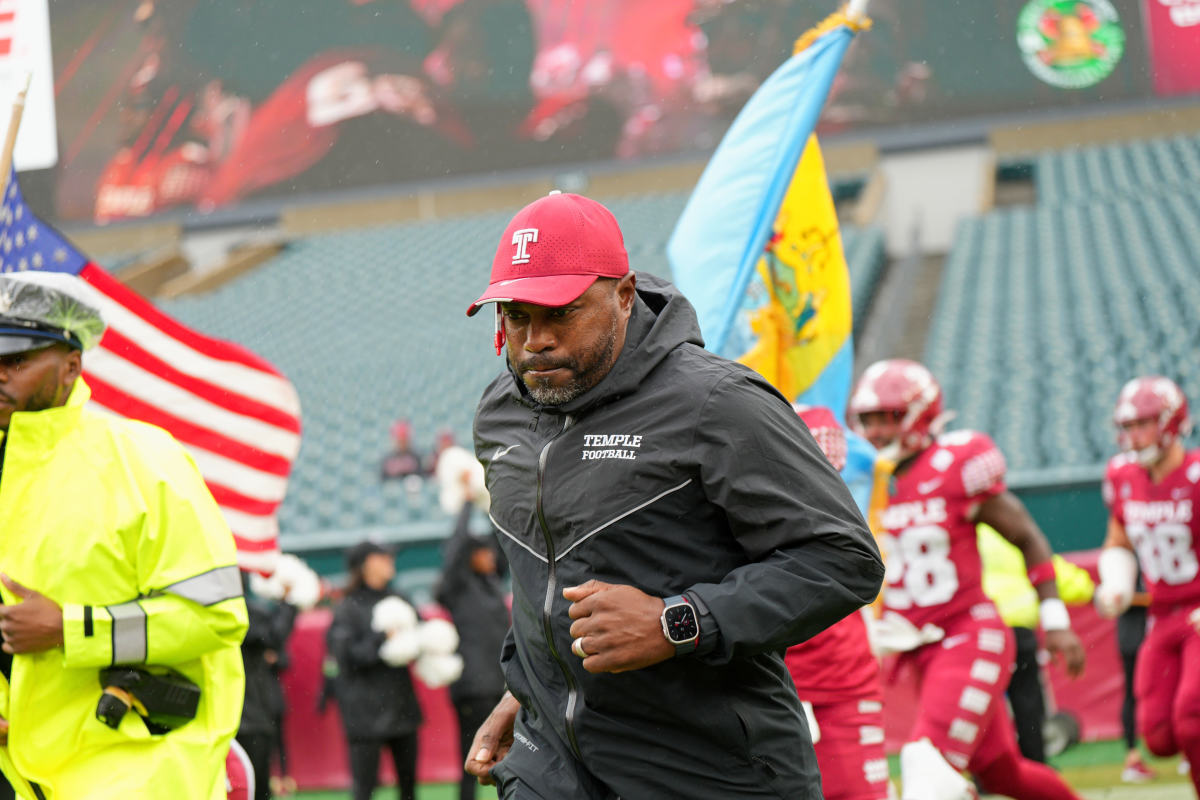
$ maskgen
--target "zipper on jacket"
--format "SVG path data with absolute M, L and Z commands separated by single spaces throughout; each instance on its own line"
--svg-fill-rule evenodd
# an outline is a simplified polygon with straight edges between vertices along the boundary
M 552 625 L 552 612 L 554 600 L 558 594 L 554 545 L 552 537 L 545 519 L 543 505 L 543 492 L 544 474 L 550 448 L 557 439 L 569 429 L 574 420 L 570 415 L 564 416 L 562 429 L 542 448 L 538 460 L 536 496 L 536 514 L 546 543 L 548 567 L 547 586 L 543 609 L 543 625 L 548 647 L 563 675 L 568 689 L 568 694 L 564 717 L 566 731 L 569 743 L 576 757 L 582 759 L 574 728 L 574 718 L 578 700 L 578 688 L 569 668 L 561 656 L 554 641 Z

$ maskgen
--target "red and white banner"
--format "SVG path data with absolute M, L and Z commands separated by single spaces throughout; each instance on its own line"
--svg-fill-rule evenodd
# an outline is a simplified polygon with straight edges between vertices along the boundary
M 1145 16 L 1154 89 L 1158 95 L 1174 95 L 1200 92 L 1200 0 L 1145 0 Z

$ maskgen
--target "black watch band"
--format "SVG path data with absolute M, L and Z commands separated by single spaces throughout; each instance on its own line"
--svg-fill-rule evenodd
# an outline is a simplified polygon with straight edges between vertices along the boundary
M 660 617 L 664 636 L 675 648 L 675 655 L 684 655 L 696 650 L 699 639 L 699 617 L 695 609 L 683 595 L 665 598 L 663 611 Z

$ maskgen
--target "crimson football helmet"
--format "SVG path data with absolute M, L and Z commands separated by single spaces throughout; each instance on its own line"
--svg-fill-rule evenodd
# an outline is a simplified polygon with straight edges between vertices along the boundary
M 1113 415 L 1113 421 L 1118 430 L 1117 438 L 1120 449 L 1124 452 L 1132 453 L 1141 465 L 1149 466 L 1157 461 L 1176 441 L 1189 435 L 1192 425 L 1186 397 L 1177 384 L 1168 378 L 1160 376 L 1142 376 L 1129 381 L 1120 392 Z M 1139 420 L 1154 420 L 1157 426 L 1157 435 L 1155 443 L 1142 449 L 1135 449 L 1128 433 L 1122 428 L 1124 424 Z
M 851 395 L 847 416 L 853 430 L 861 435 L 865 435 L 860 416 L 871 412 L 892 412 L 899 416 L 900 428 L 896 439 L 881 450 L 880 455 L 890 460 L 899 461 L 929 446 L 951 417 L 944 409 L 941 388 L 931 372 L 923 365 L 907 359 L 888 359 L 871 364 L 862 374 Z
M 812 406 L 800 404 L 793 404 L 793 408 L 809 429 L 821 450 L 836 470 L 841 471 L 845 466 L 847 459 L 847 444 L 844 431 L 829 408 L 822 406 Z

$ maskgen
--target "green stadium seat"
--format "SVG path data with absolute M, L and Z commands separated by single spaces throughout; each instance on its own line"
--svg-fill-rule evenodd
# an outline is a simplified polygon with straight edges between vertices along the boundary
M 1193 320 L 1200 305 L 1200 181 L 1200 137 L 1178 137 L 1174 139 L 1040 155 L 1035 161 L 1040 202 L 1035 207 L 1003 209 L 959 223 L 952 248 L 945 261 L 938 299 L 928 333 L 925 360 L 943 382 L 948 406 L 959 411 L 958 426 L 982 428 L 995 436 L 1015 470 L 1099 465 L 1115 450 L 1109 417 L 1115 397 L 1125 379 L 1153 371 L 1176 378 L 1195 403 L 1200 403 L 1200 338 Z

